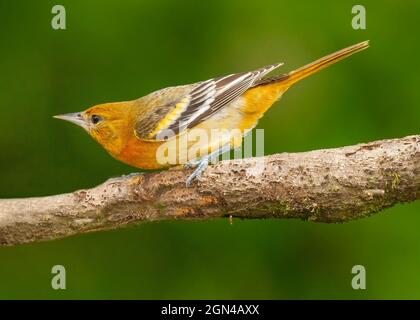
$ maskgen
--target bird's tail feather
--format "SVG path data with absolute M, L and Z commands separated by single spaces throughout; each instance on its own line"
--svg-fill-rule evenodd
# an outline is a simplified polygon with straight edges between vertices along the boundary
M 254 85 L 258 86 L 276 83 L 283 89 L 281 91 L 283 92 L 292 85 L 301 80 L 323 69 L 353 54 L 363 50 L 369 47 L 369 41 L 366 41 L 353 45 L 321 58 L 315 61 L 295 70 L 285 74 L 268 78 L 262 79 Z
M 295 70 L 288 73 L 287 78 L 284 79 L 285 83 L 289 86 L 312 74 L 317 72 L 343 59 L 348 57 L 353 54 L 363 50 L 369 47 L 369 41 L 365 41 L 348 47 L 326 56 L 319 59 L 300 68 Z

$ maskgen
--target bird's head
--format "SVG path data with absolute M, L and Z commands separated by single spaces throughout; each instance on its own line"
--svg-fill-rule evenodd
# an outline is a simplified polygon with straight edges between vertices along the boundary
M 117 103 L 108 103 L 94 106 L 84 111 L 54 116 L 55 118 L 71 122 L 83 128 L 100 144 L 110 153 L 113 155 L 118 155 L 126 143 L 128 136 L 134 130 L 130 130 L 132 127 L 132 117 L 130 117 L 131 107 L 131 102 L 119 102 Z

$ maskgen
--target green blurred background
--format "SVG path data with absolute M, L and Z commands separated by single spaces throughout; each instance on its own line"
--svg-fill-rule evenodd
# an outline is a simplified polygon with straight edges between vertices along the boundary
M 284 60 L 282 71 L 289 71 L 333 51 L 366 39 L 371 41 L 371 48 L 319 73 L 293 87 L 258 125 L 265 130 L 266 153 L 291 152 L 340 146 L 419 133 L 420 113 L 418 21 L 420 6 L 418 1 L 319 1 L 311 3 L 307 1 L 84 1 L 80 0 L 40 1 L 0 1 L 0 174 L 0 198 L 38 196 L 67 192 L 96 185 L 110 177 L 137 171 L 113 159 L 79 128 L 53 119 L 52 115 L 80 110 L 98 103 L 133 99 L 160 88 L 197 81 L 224 74 L 251 69 Z M 116 231 L 95 233 L 42 243 L 0 248 L 0 298 L 143 298 L 198 298 L 279 299 L 298 298 L 420 298 L 420 202 L 394 207 L 372 217 L 344 224 L 327 225 L 295 220 L 234 221 L 232 226 L 224 219 L 201 222 L 169 222 L 149 223 Z M 367 272 L 367 291 L 354 291 L 351 287 L 351 267 L 357 264 L 365 265 Z M 55 291 L 51 289 L 51 267 L 57 264 L 65 265 L 67 272 L 67 290 Z M 367 30 L 351 29 L 351 7 L 356 4 L 364 4 L 367 11 Z M 53 30 L 51 9 L 54 4 L 64 5 L 67 11 L 67 30 Z

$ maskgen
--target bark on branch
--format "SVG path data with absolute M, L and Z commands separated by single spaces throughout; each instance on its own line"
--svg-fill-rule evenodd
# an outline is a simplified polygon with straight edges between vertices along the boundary
M 157 173 L 131 176 L 111 179 L 96 187 L 65 194 L 34 198 L 0 200 L 0 245 L 12 245 L 42 240 L 54 239 L 96 230 L 111 229 L 138 222 L 172 219 L 202 219 L 231 216 L 245 218 L 297 218 L 321 222 L 342 222 L 367 216 L 398 203 L 413 201 L 420 198 L 420 135 L 397 139 L 385 140 L 339 148 L 299 153 L 285 153 L 252 159 L 224 161 L 208 168 L 199 180 L 190 187 L 185 187 L 185 180 L 192 170 L 170 170 Z

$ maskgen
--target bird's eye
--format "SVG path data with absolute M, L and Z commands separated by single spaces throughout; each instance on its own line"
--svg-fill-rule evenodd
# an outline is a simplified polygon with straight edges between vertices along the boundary
M 91 121 L 93 124 L 97 124 L 98 123 L 101 121 L 102 121 L 102 117 L 101 117 L 97 115 L 92 115 L 91 117 Z

